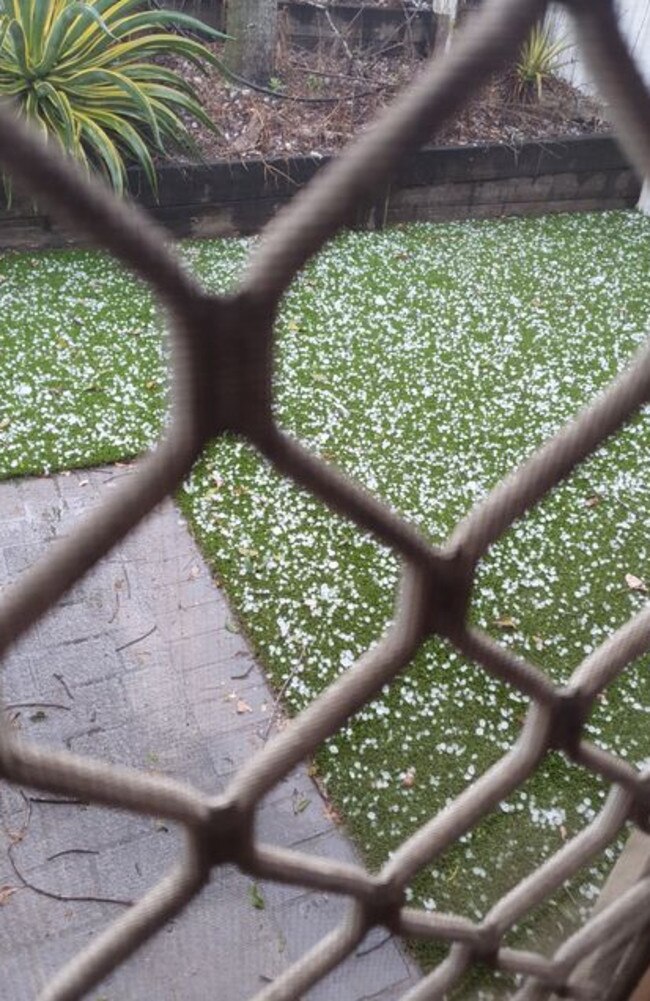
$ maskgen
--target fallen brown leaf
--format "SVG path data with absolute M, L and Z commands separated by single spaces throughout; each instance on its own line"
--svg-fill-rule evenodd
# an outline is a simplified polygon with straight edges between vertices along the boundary
M 17 888 L 6 885 L 0 887 L 0 906 L 6 905 L 12 896 L 17 892 Z
M 259 139 L 262 129 L 261 121 L 253 119 L 244 130 L 242 134 L 233 143 L 233 150 L 240 155 L 250 150 L 254 150 Z
M 402 779 L 402 783 L 401 783 L 404 788 L 412 788 L 415 783 L 415 769 L 414 767 L 407 770 Z
M 331 804 L 324 804 L 323 811 L 325 816 L 335 824 L 338 825 L 342 824 L 342 818 L 340 814 L 336 808 Z
M 501 629 L 513 630 L 517 628 L 517 621 L 509 616 L 501 616 L 496 619 L 495 622 Z
M 600 504 L 603 500 L 602 496 L 596 493 L 585 500 L 584 506 L 588 508 L 592 508 Z
M 625 575 L 625 581 L 629 589 L 647 593 L 648 588 L 644 581 L 635 575 L 629 573 Z
M 236 703 L 236 713 L 241 714 L 248 713 L 253 711 L 251 707 L 245 700 L 240 698 Z

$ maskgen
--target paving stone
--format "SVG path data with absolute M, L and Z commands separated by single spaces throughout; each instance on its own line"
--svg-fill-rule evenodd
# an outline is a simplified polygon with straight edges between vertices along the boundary
M 303 838 L 291 845 L 294 851 L 307 856 L 313 855 L 352 865 L 360 865 L 359 860 L 352 846 L 346 839 L 342 837 L 339 829 L 331 825 L 324 830 L 318 830 L 314 833 Z M 284 884 L 264 880 L 260 882 L 261 890 L 269 906 L 276 907 L 302 896 L 306 893 L 305 887 L 295 884 Z
M 257 836 L 263 841 L 273 845 L 298 849 L 301 843 L 317 834 L 321 834 L 332 829 L 332 821 L 326 815 L 323 802 L 307 776 L 303 781 L 295 784 L 289 794 L 273 798 L 270 802 L 264 801 L 257 811 L 255 828 Z
M 54 703 L 44 700 L 24 705 L 12 714 L 14 724 L 23 738 L 39 745 L 44 744 L 62 749 L 69 746 L 69 742 L 77 736 L 87 731 L 92 724 L 72 711 L 67 711 L 63 702 Z
M 206 601 L 218 596 L 224 609 L 228 610 L 228 606 L 223 592 L 211 578 L 205 577 L 201 577 L 197 579 L 193 578 L 182 580 L 175 585 L 179 599 L 181 608 L 190 608 L 198 604 L 202 604 Z
M 69 498 L 65 501 L 65 505 L 61 510 L 61 527 L 63 532 L 68 533 L 75 522 L 79 523 L 87 517 L 101 506 L 101 499 L 89 491 L 84 491 L 83 495 L 73 498 Z
M 22 546 L 28 541 L 27 536 L 25 518 L 17 518 L 3 519 L 0 521 L 0 548 Z
M 27 569 L 34 564 L 43 553 L 43 547 L 37 543 L 31 542 L 17 545 L 11 545 L 5 546 L 3 550 L 6 566 L 12 578 L 16 578 Z
M 30 882 L 49 893 L 70 896 L 82 896 L 96 894 L 96 867 L 94 863 L 95 857 L 88 849 L 71 848 L 53 851 L 43 842 L 39 843 L 34 839 L 27 837 L 12 848 L 12 858 L 17 870 Z
M 359 855 L 352 844 L 343 834 L 342 829 L 331 823 L 324 831 L 320 831 L 312 836 L 293 844 L 293 848 L 305 854 L 353 865 L 361 865 Z
M 264 733 L 262 727 L 258 721 L 253 723 L 246 721 L 244 725 L 239 729 L 226 734 L 222 733 L 209 743 L 209 753 L 216 775 L 227 776 L 234 773 L 243 764 L 265 747 Z
M 401 954 L 401 950 L 384 929 L 374 929 L 356 951 L 320 983 L 307 992 L 304 1001 L 330 1001 L 337 997 L 361 998 L 403 982 L 411 972 Z M 298 959 L 343 922 L 350 905 L 344 898 L 331 894 L 311 893 L 275 910 L 274 915 L 287 944 L 287 951 L 293 960 Z
M 41 545 L 52 542 L 57 538 L 66 534 L 72 528 L 73 516 L 69 509 L 68 502 L 57 496 L 54 490 L 48 503 L 30 497 L 29 493 L 25 493 L 25 513 L 24 520 L 25 532 L 29 537 L 31 541 Z
M 63 640 L 49 648 L 40 645 L 39 652 L 29 654 L 32 671 L 41 691 L 51 692 L 54 675 L 59 675 L 72 690 L 77 686 L 106 679 L 117 675 L 121 665 L 121 659 L 115 648 L 113 639 L 105 634 L 90 636 L 84 639 L 72 638 L 62 625 L 56 632 Z
M 247 652 L 245 642 L 239 634 L 234 634 L 225 629 L 217 629 L 195 636 L 188 636 L 171 642 L 171 648 L 174 661 L 179 670 L 188 671 L 209 664 L 224 663 Z
M 40 697 L 45 697 L 34 677 L 32 670 L 30 657 L 22 648 L 16 648 L 9 651 L 2 664 L 2 671 L 0 677 L 5 704 L 19 702 L 34 701 Z
M 116 594 L 114 602 L 108 615 L 109 606 L 105 602 L 103 616 L 94 618 L 96 623 L 103 620 L 106 633 L 114 639 L 115 649 L 120 651 L 149 635 L 154 631 L 160 628 L 155 617 L 145 603 L 137 598 L 125 599 Z
M 106 905 L 102 911 L 87 915 L 83 928 L 69 928 L 70 919 L 66 917 L 66 912 L 73 913 L 70 907 L 52 902 L 55 911 L 50 924 L 44 929 L 41 937 L 36 941 L 26 940 L 16 942 L 15 947 L 5 952 L 0 970 L 0 996 L 15 1001 L 34 1001 L 52 976 L 69 960 L 92 941 L 93 937 L 116 916 L 116 908 Z M 90 995 L 93 1001 L 103 996 L 96 993 Z
M 172 658 L 168 649 L 161 645 L 160 650 L 146 654 L 142 649 L 138 652 L 133 648 L 132 658 L 139 658 L 138 669 L 123 673 L 122 682 L 132 711 L 147 715 L 163 706 L 170 705 L 182 706 L 184 698 L 185 685 L 182 673 L 174 670 Z
M 173 665 L 170 645 L 166 643 L 156 623 L 146 631 L 117 646 L 114 638 L 112 644 L 126 674 L 128 672 L 145 670 L 158 663 Z
M 199 688 L 193 684 L 188 684 L 186 690 L 188 699 L 199 730 L 206 739 L 239 729 L 250 719 L 266 724 L 270 721 L 273 703 L 272 698 L 266 685 L 261 683 L 239 687 L 232 683 L 220 682 L 215 680 L 215 684 Z
M 90 569 L 88 573 L 67 591 L 59 606 L 81 602 L 85 602 L 87 608 L 91 613 L 107 604 L 112 608 L 114 607 L 113 594 L 118 591 L 128 597 L 128 581 L 124 568 L 120 563 L 102 561 Z
M 91 725 L 83 732 L 70 738 L 67 742 L 67 748 L 76 754 L 85 755 L 114 764 L 135 768 L 147 765 L 146 757 L 149 752 L 145 750 L 146 742 L 138 728 L 138 721 L 136 716 L 121 722 L 119 726 L 107 729 Z
M 25 835 L 20 845 L 22 851 L 35 853 L 29 856 L 34 860 L 73 848 L 101 851 L 106 848 L 150 833 L 156 829 L 156 821 L 150 817 L 127 811 L 76 802 L 38 790 L 26 790 L 31 810 L 27 815 L 23 806 L 20 812 L 16 811 L 12 818 L 12 831 L 25 829 Z
M 241 879 L 233 884 L 231 894 L 225 895 L 222 884 L 210 885 L 181 918 L 170 924 L 140 950 L 137 956 L 105 981 L 104 990 L 109 998 L 142 998 L 159 997 L 165 1001 L 210 1001 L 215 998 L 231 1001 L 247 1001 L 286 966 L 286 948 L 267 912 L 256 910 L 251 904 L 248 881 Z
M 16 480 L 9 480 L 0 483 L 0 510 L 2 519 L 25 518 L 25 506 L 21 491 L 20 481 Z
M 403 980 L 377 992 L 361 995 L 355 1001 L 398 1001 L 407 995 L 407 991 L 413 986 L 414 976 L 417 980 L 417 974 L 414 966 L 414 973 L 409 975 Z
M 31 478 L 27 480 L 17 481 L 18 491 L 23 503 L 25 512 L 32 521 L 42 518 L 44 513 L 53 509 L 60 510 L 64 502 L 59 489 L 57 477 L 42 477 L 40 478 Z
M 206 1001 L 217 997 L 227 1001 L 245 1001 L 285 967 L 284 945 L 272 919 L 266 914 L 253 908 L 249 896 L 250 882 L 238 874 L 212 883 L 181 916 L 167 923 L 155 938 L 145 945 L 90 995 L 94 999 L 101 997 L 138 1001 L 149 997 L 164 1001 Z M 0 994 L 15 1001 L 32 1001 L 49 976 L 90 941 L 94 929 L 104 926 L 111 911 L 104 908 L 101 922 L 96 919 L 85 928 L 67 930 L 64 926 L 56 938 L 51 935 L 42 943 L 17 947 L 0 970 Z M 10 986 L 11 994 L 2 991 L 3 983 Z M 247 902 L 246 910 L 240 907 L 242 899 Z
M 139 899 L 169 873 L 184 857 L 184 839 L 181 832 L 161 822 L 155 831 L 103 850 L 97 867 L 95 891 L 98 895 L 120 899 Z
M 210 577 L 208 569 L 193 543 L 188 554 L 181 557 L 163 560 L 127 560 L 126 565 L 130 570 L 131 583 L 133 592 L 143 595 L 148 601 L 155 600 L 159 591 L 173 588 L 182 594 L 184 585 L 195 585 L 196 589 L 200 588 L 201 602 L 209 600 L 217 589 Z M 118 548 L 120 555 L 122 550 Z
M 181 637 L 194 637 L 224 629 L 229 619 L 229 614 L 218 594 L 207 596 L 205 601 L 186 607 L 181 607 L 178 592 L 174 600 L 170 587 L 169 594 L 158 600 L 151 600 L 146 604 L 150 611 L 159 620 L 159 627 L 166 640 L 171 641 Z
M 198 635 L 218 629 L 226 628 L 226 624 L 231 621 L 229 612 L 224 606 L 224 602 L 217 593 L 212 600 L 195 604 L 179 609 L 180 627 L 180 633 L 182 637 Z
M 28 807 L 19 788 L 3 782 L 0 785 L 0 815 L 3 819 L 4 827 L 0 825 L 0 844 L 4 835 L 8 838 L 8 825 L 12 834 L 21 829 L 23 825 L 22 821 L 28 819 Z M 0 865 L 2 865 L 2 860 L 0 856 Z
M 36 626 L 43 649 L 80 643 L 90 639 L 97 639 L 103 636 L 106 631 L 103 624 L 95 614 L 91 615 L 82 601 L 52 610 L 40 619 Z
M 0 550 L 0 589 L 4 588 L 12 581 L 13 577 L 8 568 L 5 558 L 4 552 Z
M 80 496 L 82 492 L 80 484 L 84 481 L 90 481 L 92 478 L 89 472 L 85 470 L 74 470 L 70 471 L 65 471 L 51 479 L 56 482 L 56 484 L 59 494 L 62 498 L 75 498 Z M 42 482 L 42 478 L 26 478 L 23 482 L 23 489 L 31 491 L 33 485 L 38 489 L 39 484 Z
M 7 976 L 12 957 L 17 953 L 28 953 L 34 962 L 50 940 L 58 941 L 63 932 L 83 928 L 90 929 L 98 927 L 125 909 L 91 902 L 78 903 L 51 900 L 25 888 L 19 888 L 3 909 L 3 920 L 0 924 L 0 953 L 2 960 L 0 967 L 0 996 L 15 1001 L 16 997 L 26 996 L 31 1001 L 37 996 L 32 990 L 24 996 L 19 993 L 19 985 L 29 973 L 28 965 L 17 969 L 13 978 Z
M 228 628 L 233 616 L 173 504 L 166 500 L 17 644 L 3 666 L 3 690 L 14 702 L 55 704 L 20 707 L 14 723 L 24 737 L 44 746 L 67 747 L 76 754 L 179 779 L 213 797 L 223 792 L 239 767 L 264 748 L 279 726 L 274 699 L 241 634 Z M 1 912 L 11 918 L 0 922 L 0 998 L 31 1001 L 53 973 L 121 912 L 118 904 L 51 900 L 21 886 L 7 853 L 10 840 L 21 872 L 42 889 L 67 894 L 133 899 L 168 873 L 183 853 L 183 832 L 168 820 L 77 802 L 44 792 L 0 786 L 0 884 L 18 887 Z M 92 993 L 92 997 L 202 1001 L 218 996 L 228 1001 L 250 998 L 341 920 L 348 902 L 342 898 L 267 881 L 259 885 L 266 907 L 254 907 L 252 879 L 228 865 L 214 871 L 210 883 L 187 907 Z M 0 585 L 15 578 L 44 553 L 53 538 L 73 531 L 87 510 L 113 494 L 132 473 L 130 468 L 108 467 L 49 479 L 0 484 Z M 356 852 L 326 814 L 320 794 L 302 764 L 279 782 L 257 807 L 255 828 L 261 840 L 303 853 L 354 862 Z M 378 938 L 307 995 L 314 1001 L 359 1001 L 363 998 L 397 999 L 417 977 L 417 968 L 395 943 Z
M 112 678 L 66 689 L 58 685 L 56 679 L 52 678 L 49 689 L 40 694 L 38 700 L 21 705 L 14 701 L 20 713 L 21 735 L 35 742 L 69 747 L 75 738 L 103 729 L 110 729 L 120 726 L 124 721 L 127 714 L 127 700 L 120 678 Z

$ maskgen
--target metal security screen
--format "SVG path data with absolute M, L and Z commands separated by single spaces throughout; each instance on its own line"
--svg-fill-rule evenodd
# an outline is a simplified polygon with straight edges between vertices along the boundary
M 389 633 L 235 775 L 226 793 L 214 799 L 178 782 L 32 746 L 3 725 L 0 734 L 0 773 L 8 781 L 178 821 L 186 830 L 186 852 L 173 871 L 66 966 L 42 992 L 41 1001 L 78 999 L 190 901 L 216 866 L 232 862 L 251 875 L 347 895 L 351 904 L 346 921 L 257 996 L 258 1001 L 297 999 L 348 955 L 373 926 L 380 924 L 401 935 L 451 944 L 447 958 L 406 995 L 408 1001 L 442 998 L 477 960 L 521 977 L 516 998 L 598 997 L 604 985 L 585 983 L 578 964 L 604 943 L 630 941 L 649 920 L 650 877 L 644 878 L 570 937 L 551 958 L 502 945 L 508 930 L 618 836 L 628 820 L 648 830 L 650 811 L 650 776 L 585 739 L 582 728 L 598 695 L 635 659 L 650 648 L 650 608 L 639 614 L 576 667 L 568 687 L 557 689 L 540 669 L 513 655 L 466 621 L 476 566 L 493 542 L 650 399 L 650 344 L 644 348 L 632 366 L 582 414 L 497 487 L 457 527 L 448 542 L 437 549 L 375 499 L 284 436 L 273 420 L 273 324 L 278 302 L 299 269 L 350 216 L 358 201 L 388 181 L 397 164 L 463 103 L 475 88 L 517 50 L 533 23 L 546 12 L 545 0 L 492 0 L 460 36 L 446 59 L 434 63 L 373 129 L 294 200 L 269 226 L 235 295 L 226 299 L 206 295 L 183 269 L 158 232 L 132 205 L 126 206 L 84 176 L 17 121 L 8 109 L 0 109 L 0 163 L 26 188 L 149 283 L 168 310 L 174 353 L 173 419 L 166 438 L 116 497 L 26 574 L 6 595 L 0 614 L 0 644 L 5 651 L 162 498 L 180 484 L 208 441 L 227 431 L 245 437 L 280 471 L 397 552 L 404 567 L 398 603 Z M 420 645 L 433 633 L 441 634 L 481 668 L 527 696 L 531 704 L 519 739 L 502 759 L 404 843 L 376 876 L 357 866 L 323 860 L 258 842 L 255 836 L 255 809 L 264 795 L 408 665 Z M 478 924 L 458 916 L 407 908 L 404 891 L 414 874 L 475 825 L 530 776 L 550 750 L 561 750 L 570 760 L 605 778 L 612 788 L 601 812 L 587 828 L 505 895 Z M 650 99 L 622 41 L 612 0 L 566 0 L 585 56 L 609 105 L 623 144 L 641 176 L 650 176 Z

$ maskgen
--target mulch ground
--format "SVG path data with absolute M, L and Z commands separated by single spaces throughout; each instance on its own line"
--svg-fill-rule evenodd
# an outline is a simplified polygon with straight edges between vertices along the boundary
M 335 153 L 366 127 L 403 87 L 407 85 L 426 63 L 406 47 L 397 55 L 352 51 L 339 39 L 318 51 L 305 51 L 280 43 L 275 75 L 266 91 L 244 86 L 235 86 L 216 71 L 201 75 L 194 67 L 181 63 L 177 67 L 191 81 L 219 131 L 214 133 L 201 126 L 193 126 L 203 156 L 242 159 Z M 609 129 L 600 106 L 559 79 L 550 79 L 544 86 L 542 97 L 525 103 L 517 99 L 513 73 L 503 73 L 478 92 L 461 114 L 429 139 L 439 145 L 462 145 L 485 141 L 500 141 L 513 144 L 528 140 L 542 140 L 563 135 L 589 134 Z

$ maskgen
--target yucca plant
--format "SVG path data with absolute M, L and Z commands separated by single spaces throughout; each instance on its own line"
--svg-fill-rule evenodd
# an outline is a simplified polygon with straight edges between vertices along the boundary
M 518 61 L 515 68 L 515 91 L 518 98 L 523 101 L 531 100 L 535 94 L 541 101 L 544 83 L 548 81 L 558 66 L 558 59 L 569 46 L 564 39 L 555 40 L 552 35 L 550 26 L 542 22 L 535 25 L 520 51 Z
M 215 39 L 224 36 L 193 18 L 174 12 L 144 8 L 141 0 L 0 0 L 0 95 L 13 99 L 21 111 L 47 134 L 56 138 L 68 153 L 87 167 L 99 168 L 118 192 L 123 191 L 127 161 L 139 162 L 155 191 L 156 178 L 151 151 L 163 151 L 167 145 L 194 145 L 183 117 L 184 113 L 213 128 L 197 99 L 193 88 L 174 71 L 150 59 L 162 55 L 179 55 L 200 66 L 219 63 L 202 41 L 169 31 L 172 22 Z

